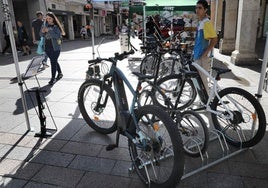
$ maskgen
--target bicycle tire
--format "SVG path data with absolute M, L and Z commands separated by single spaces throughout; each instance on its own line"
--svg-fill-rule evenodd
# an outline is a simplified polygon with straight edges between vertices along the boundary
M 161 88 L 161 89 L 170 100 L 170 101 L 178 110 L 182 110 L 188 107 L 195 101 L 197 94 L 196 90 L 191 79 L 186 79 L 183 88 L 178 88 L 179 85 L 181 87 L 183 79 L 181 74 L 173 74 L 164 77 L 157 80 L 157 86 Z M 155 95 L 156 100 L 157 104 L 158 105 L 164 108 L 166 108 L 166 106 L 163 100 L 160 100 L 163 98 L 157 96 L 162 96 L 156 92 Z M 181 91 L 181 95 L 182 96 L 178 97 L 178 93 L 180 93 Z
M 159 71 L 157 76 L 160 78 L 161 77 L 172 74 L 178 74 L 179 72 L 179 70 L 182 66 L 180 62 L 181 61 L 176 60 L 175 63 L 173 59 L 166 59 L 163 57 L 161 57 L 161 61 L 159 67 Z M 143 58 L 141 63 L 140 66 L 140 73 L 150 75 L 154 75 L 158 61 L 158 55 L 154 54 L 148 54 Z M 172 69 L 172 65 L 174 62 L 174 66 Z
M 225 137 L 227 142 L 234 146 L 240 147 L 251 147 L 255 145 L 260 142 L 263 137 L 265 133 L 266 125 L 266 119 L 264 111 L 261 105 L 257 99 L 251 94 L 243 89 L 234 87 L 230 87 L 222 90 L 218 93 L 221 101 L 225 104 L 235 117 L 233 120 L 228 120 L 224 119 L 217 115 L 213 113 L 211 114 L 213 123 L 216 129 L 222 132 Z M 227 114 L 219 100 L 216 96 L 211 105 L 212 110 L 224 112 L 221 115 Z M 239 110 L 237 107 L 241 108 L 243 111 Z M 229 101 L 233 100 L 235 104 Z M 251 127 L 254 125 L 254 129 Z
M 209 142 L 209 133 L 208 128 L 204 120 L 201 116 L 201 115 L 194 111 L 190 110 L 185 110 L 187 111 L 184 111 L 180 114 L 181 118 L 179 129 L 180 130 L 183 144 L 183 147 L 186 154 L 191 157 L 200 157 L 200 155 L 204 154 L 207 150 Z
M 115 95 L 113 90 L 109 86 L 105 84 L 103 85 L 103 89 L 102 102 L 104 101 L 104 97 L 108 97 L 107 99 L 107 103 L 101 107 L 97 109 L 94 109 L 100 93 L 102 82 L 101 80 L 95 79 L 89 79 L 82 84 L 79 89 L 78 96 L 78 103 L 79 109 L 84 119 L 88 125 L 96 131 L 103 134 L 110 134 L 116 131 L 117 130 L 116 119 L 117 115 L 116 117 Z
M 142 60 L 140 66 L 140 73 L 148 75 L 154 75 L 155 71 L 155 67 L 158 56 L 152 53 L 153 54 L 147 54 Z
M 175 74 L 179 74 L 179 71 L 181 67 L 182 69 L 182 65 L 180 61 L 178 60 L 169 59 L 165 59 L 161 61 L 159 66 L 159 70 L 158 77 L 160 78 L 168 75 Z M 175 67 L 172 67 L 173 66 Z
M 173 118 L 179 117 L 179 119 L 177 119 L 179 122 L 178 128 L 180 130 L 183 143 L 183 147 L 186 154 L 191 157 L 198 157 L 206 152 L 208 147 L 209 140 L 209 136 L 208 127 L 207 127 L 205 122 L 201 116 L 196 112 L 191 110 L 187 110 L 181 113 L 177 112 L 174 113 L 178 115 Z M 155 104 L 156 99 L 153 96 L 152 91 L 144 89 L 140 94 L 139 97 L 139 101 L 141 105 L 142 106 L 147 105 L 151 105 Z M 170 109 L 166 110 L 171 114 L 173 114 L 174 109 Z M 146 118 L 144 118 L 142 122 L 147 123 Z M 168 106 L 169 108 L 173 108 L 169 105 Z
M 184 168 L 184 154 L 182 144 L 182 142 L 179 131 L 172 119 L 170 117 L 164 110 L 157 106 L 151 105 L 139 107 L 135 112 L 135 115 L 140 129 L 143 133 L 145 139 L 141 141 L 139 136 L 137 136 L 136 141 L 141 144 L 146 140 L 147 145 L 146 150 L 141 148 L 130 139 L 129 140 L 129 150 L 133 166 L 138 175 L 142 181 L 144 183 L 148 185 L 149 183 L 146 173 L 145 167 L 147 167 L 148 172 L 150 179 L 150 187 L 162 188 L 165 187 L 175 187 L 179 182 L 183 174 Z M 145 116 L 152 119 L 146 121 L 154 124 L 152 125 L 148 123 L 143 123 L 143 117 Z M 155 176 L 153 175 L 152 166 L 154 166 L 157 179 L 154 179 Z M 131 126 L 135 126 L 135 125 L 133 120 Z M 155 126 L 159 126 L 156 130 Z

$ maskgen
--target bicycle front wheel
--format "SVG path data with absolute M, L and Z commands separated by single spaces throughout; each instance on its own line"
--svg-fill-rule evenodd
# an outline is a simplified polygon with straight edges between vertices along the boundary
M 116 119 L 115 96 L 113 91 L 110 86 L 104 84 L 102 88 L 102 81 L 95 79 L 89 79 L 82 84 L 79 89 L 78 96 L 78 105 L 81 113 L 84 119 L 91 128 L 100 133 L 105 134 L 109 134 L 115 132 L 117 128 L 116 123 Z
M 139 129 L 136 130 L 137 135 L 135 139 L 136 139 L 136 144 L 129 138 L 129 148 L 131 159 L 133 163 L 133 166 L 136 171 L 138 175 L 144 183 L 152 187 L 157 187 L 161 188 L 166 187 L 175 187 L 179 182 L 182 176 L 184 168 L 184 156 L 183 152 L 182 143 L 179 131 L 175 124 L 168 114 L 164 110 L 159 107 L 151 105 L 147 105 L 149 106 L 144 106 L 138 109 L 135 114 Z M 142 119 L 147 118 L 146 124 Z M 131 127 L 135 126 L 132 121 Z
M 157 84 L 161 89 L 162 92 L 169 98 L 171 103 L 176 107 L 176 109 L 180 110 L 184 109 L 189 106 L 193 103 L 197 95 L 195 88 L 193 84 L 192 80 L 188 79 L 183 80 L 182 75 L 180 74 L 172 74 L 174 75 L 169 75 L 164 77 L 157 80 Z M 161 100 L 163 98 L 157 96 L 161 96 L 157 91 L 156 93 L 156 101 L 161 107 L 166 108 L 166 106 L 165 101 Z
M 142 60 L 141 64 L 140 65 L 140 73 L 150 75 L 154 75 L 156 63 L 157 63 L 158 55 L 154 54 L 147 54 Z
M 253 95 L 248 92 L 244 90 L 239 88 L 232 87 L 230 88 L 226 88 L 220 91 L 219 94 L 220 99 L 217 97 L 215 97 L 211 105 L 212 110 L 214 110 L 219 114 L 211 113 L 212 118 L 215 128 L 223 133 L 226 139 L 231 145 L 245 147 L 251 147 L 255 145 L 260 142 L 263 137 L 265 133 L 266 125 L 266 119 L 264 111 L 261 105 L 257 99 Z
M 192 157 L 198 157 L 206 152 L 208 147 L 209 139 L 209 133 L 208 128 L 203 118 L 197 112 L 189 110 L 185 110 L 187 111 L 182 112 L 180 116 L 181 116 L 180 124 L 179 126 L 179 130 L 180 130 L 183 143 L 183 147 L 186 154 Z

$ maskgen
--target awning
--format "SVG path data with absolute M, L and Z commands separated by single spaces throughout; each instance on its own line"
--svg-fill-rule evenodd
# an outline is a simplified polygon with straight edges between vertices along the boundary
M 197 2 L 197 0 L 167 0 L 169 1 L 161 0 L 145 0 L 146 4 L 146 6 L 154 7 L 159 6 L 195 6 Z
M 71 11 L 61 10 L 52 9 L 48 9 L 48 11 L 50 11 L 54 13 L 56 15 L 75 15 L 75 12 Z

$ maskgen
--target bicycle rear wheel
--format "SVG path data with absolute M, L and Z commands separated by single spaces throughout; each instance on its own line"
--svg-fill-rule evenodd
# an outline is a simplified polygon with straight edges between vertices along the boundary
M 203 119 L 197 112 L 189 110 L 186 110 L 180 114 L 181 118 L 180 122 L 179 129 L 180 130 L 183 143 L 183 147 L 186 154 L 192 157 L 198 157 L 206 152 L 208 147 L 209 139 L 209 132 L 205 122 Z
M 213 123 L 216 129 L 222 132 L 227 140 L 231 145 L 245 147 L 251 147 L 255 145 L 260 142 L 263 137 L 265 133 L 266 125 L 266 119 L 265 114 L 261 105 L 257 99 L 253 95 L 248 92 L 244 90 L 239 88 L 232 87 L 230 88 L 225 88 L 219 92 L 220 101 L 216 96 L 211 105 L 211 109 L 221 113 L 217 115 L 213 113 L 211 114 Z M 231 120 L 230 114 L 227 112 L 230 111 L 233 117 Z
M 162 92 L 169 98 L 171 103 L 176 107 L 176 109 L 180 110 L 184 109 L 189 106 L 193 103 L 197 95 L 195 88 L 192 82 L 192 80 L 188 79 L 183 80 L 182 75 L 180 74 L 172 74 L 174 75 L 169 75 L 159 79 L 156 84 L 160 87 Z M 155 98 L 157 99 L 156 101 L 160 107 L 166 108 L 166 106 L 165 101 L 161 100 L 164 98 L 157 92 L 155 92 Z M 185 82 L 183 86 L 183 84 L 184 80 Z
M 101 88 L 102 81 L 95 79 L 89 79 L 82 84 L 79 89 L 78 96 L 78 105 L 81 113 L 84 119 L 91 128 L 100 133 L 104 134 L 108 134 L 112 133 L 117 130 L 116 121 L 116 117 L 115 98 L 113 90 L 109 86 L 105 84 Z
M 138 136 L 136 138 L 137 143 L 135 143 L 129 138 L 129 148 L 131 159 L 133 163 L 133 166 L 136 171 L 138 175 L 144 183 L 152 187 L 157 187 L 161 188 L 166 187 L 175 187 L 179 182 L 182 176 L 184 168 L 184 156 L 183 152 L 182 143 L 179 131 L 175 124 L 168 114 L 159 107 L 151 105 L 147 105 L 137 109 L 136 113 L 136 117 L 139 127 L 140 131 L 136 132 Z M 147 118 L 147 123 L 144 123 L 143 118 Z M 131 127 L 135 126 L 132 121 Z

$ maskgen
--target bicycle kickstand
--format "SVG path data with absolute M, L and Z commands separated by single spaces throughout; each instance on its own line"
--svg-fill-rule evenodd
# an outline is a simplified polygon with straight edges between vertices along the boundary
M 117 130 L 116 139 L 116 143 L 114 144 L 110 144 L 106 147 L 106 151 L 110 151 L 118 147 L 119 143 L 120 130 Z

